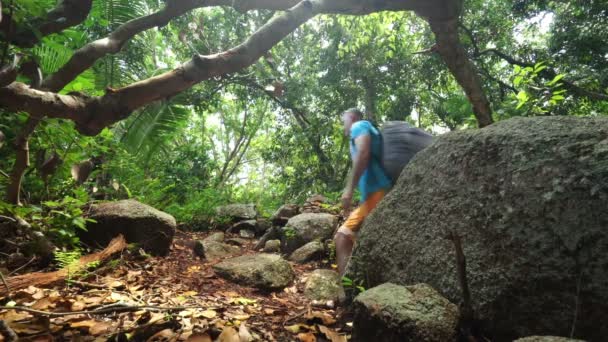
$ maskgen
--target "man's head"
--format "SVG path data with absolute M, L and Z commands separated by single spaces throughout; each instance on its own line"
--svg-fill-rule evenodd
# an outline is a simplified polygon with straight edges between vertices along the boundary
M 342 117 L 342 119 L 344 127 L 344 132 L 345 136 L 350 136 L 350 132 L 352 124 L 363 119 L 363 114 L 359 109 L 355 108 L 351 108 L 343 112 Z

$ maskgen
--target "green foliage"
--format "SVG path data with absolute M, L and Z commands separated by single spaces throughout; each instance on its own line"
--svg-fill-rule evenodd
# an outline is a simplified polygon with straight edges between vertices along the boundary
M 41 206 L 34 205 L 24 206 L 17 206 L 1 201 L 0 202 L 0 213 L 21 217 L 30 223 L 33 229 L 41 231 L 54 242 L 57 246 L 62 247 L 74 248 L 78 247 L 79 240 L 77 236 L 77 230 L 86 230 L 87 223 L 96 221 L 84 217 L 83 206 L 88 202 L 88 196 L 83 190 L 74 192 L 74 197 L 70 196 L 66 196 L 58 201 L 44 201 Z
M 343 275 L 342 280 L 342 285 L 345 289 L 346 290 L 351 289 L 356 290 L 355 293 L 356 294 L 364 292 L 366 290 L 364 286 L 362 285 L 363 283 L 364 282 L 360 281 L 353 280 Z
M 63 251 L 59 250 L 54 252 L 54 259 L 56 264 L 59 269 L 66 270 L 68 274 L 66 278 L 66 281 L 68 285 L 73 281 L 81 278 L 85 278 L 90 275 L 90 273 L 96 269 L 101 265 L 101 261 L 94 261 L 87 263 L 83 268 L 80 264 L 80 259 L 82 255 L 82 250 L 79 248 L 75 248 L 69 251 Z
M 546 64 L 541 62 L 532 67 L 527 67 L 523 68 L 517 65 L 514 67 L 513 82 L 514 87 L 520 91 L 510 97 L 511 101 L 498 111 L 499 114 L 532 116 L 537 115 L 545 115 L 552 114 L 566 99 L 566 90 L 562 89 L 563 83 L 560 82 L 566 75 L 559 74 L 549 81 L 544 81 L 540 76 L 542 71 L 547 68 Z
M 72 280 L 78 277 L 78 275 L 81 271 L 79 260 L 82 255 L 82 251 L 78 248 L 75 248 L 69 251 L 61 251 L 59 250 L 54 252 L 54 258 L 58 268 L 66 270 L 68 274 L 65 281 L 69 284 Z
M 76 234 L 78 230 L 86 230 L 86 224 L 90 222 L 95 222 L 94 220 L 84 217 L 83 207 L 87 202 L 88 197 L 85 192 L 76 192 L 79 198 L 68 196 L 64 197 L 61 201 L 49 201 L 43 202 L 43 208 L 46 209 L 44 216 L 33 216 L 32 218 L 36 224 L 45 227 L 50 237 L 61 246 L 74 246 L 78 244 L 79 240 Z
M 295 229 L 291 228 L 292 227 L 288 227 L 283 229 L 283 233 L 286 238 L 287 239 L 289 240 L 294 238 L 296 237 L 296 233 Z

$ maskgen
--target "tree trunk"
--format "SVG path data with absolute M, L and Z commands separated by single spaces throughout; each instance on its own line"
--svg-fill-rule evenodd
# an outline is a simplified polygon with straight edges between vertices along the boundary
M 16 157 L 14 165 L 10 175 L 10 182 L 7 189 L 7 202 L 17 205 L 21 205 L 20 196 L 21 186 L 22 180 L 26 170 L 30 165 L 29 156 L 29 145 L 28 140 L 40 121 L 40 118 L 37 118 L 30 116 L 20 134 L 15 141 L 15 145 Z
M 474 114 L 477 119 L 479 127 L 484 127 L 493 123 L 492 114 L 489 102 L 482 88 L 481 81 L 477 70 L 469 58 L 465 50 L 460 41 L 458 34 L 458 18 L 444 20 L 437 20 L 429 19 L 429 23 L 433 32 L 435 33 L 438 51 L 459 84 L 461 85 L 473 107 Z
M 365 92 L 365 111 L 366 119 L 372 122 L 377 123 L 375 115 L 376 111 L 376 101 L 375 86 L 372 80 L 371 80 L 367 76 L 362 79 Z

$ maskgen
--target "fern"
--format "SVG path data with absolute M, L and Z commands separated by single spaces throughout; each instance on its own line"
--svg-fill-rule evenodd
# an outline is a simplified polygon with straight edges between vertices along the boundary
M 66 279 L 68 283 L 75 277 L 78 272 L 79 266 L 79 260 L 82 255 L 82 251 L 77 248 L 71 251 L 54 251 L 54 258 L 59 268 L 67 270 L 68 275 L 67 275 Z

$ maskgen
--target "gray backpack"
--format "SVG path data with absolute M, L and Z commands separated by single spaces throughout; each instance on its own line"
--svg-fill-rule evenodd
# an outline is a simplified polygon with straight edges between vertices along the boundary
M 387 175 L 391 180 L 394 186 L 403 169 L 415 155 L 417 153 L 432 143 L 433 136 L 422 130 L 411 126 L 407 123 L 402 121 L 388 121 L 383 124 L 380 130 L 382 138 L 383 144 L 382 158 L 381 162 Z

